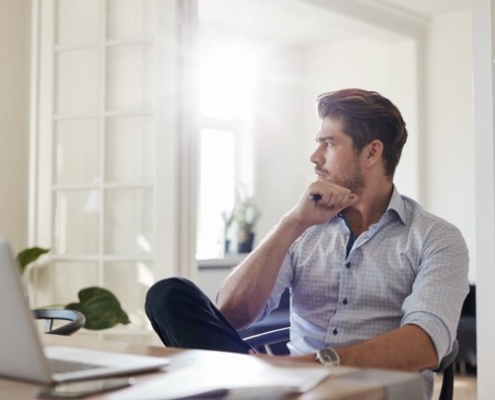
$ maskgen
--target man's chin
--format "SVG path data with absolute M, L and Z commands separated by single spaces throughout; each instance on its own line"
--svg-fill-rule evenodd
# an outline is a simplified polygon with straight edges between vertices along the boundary
M 336 181 L 327 175 L 317 175 L 317 180 L 320 181 L 331 183 L 340 186 L 345 186 L 340 182 Z

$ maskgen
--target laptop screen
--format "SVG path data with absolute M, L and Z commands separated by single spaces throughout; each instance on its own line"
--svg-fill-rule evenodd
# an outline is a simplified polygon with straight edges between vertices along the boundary
M 45 358 L 36 325 L 35 325 L 17 263 L 13 256 L 8 241 L 0 237 L 0 361 L 0 375 L 19 379 L 39 382 L 48 384 L 52 382 L 51 374 Z

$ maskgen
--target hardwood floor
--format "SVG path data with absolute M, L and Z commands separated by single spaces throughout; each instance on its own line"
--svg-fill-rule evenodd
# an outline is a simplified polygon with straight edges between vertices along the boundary
M 477 383 L 475 375 L 467 375 L 463 376 L 456 373 L 454 384 L 454 400 L 477 400 Z M 433 399 L 434 400 L 438 399 L 440 393 L 442 381 L 442 375 L 438 374 L 435 380 Z

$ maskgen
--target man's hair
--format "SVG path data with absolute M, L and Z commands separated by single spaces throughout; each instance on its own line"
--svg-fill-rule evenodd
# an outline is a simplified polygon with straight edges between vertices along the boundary
M 382 156 L 386 175 L 392 178 L 401 156 L 402 149 L 407 139 L 407 132 L 406 125 L 397 107 L 389 100 L 376 92 L 359 89 L 345 89 L 319 95 L 317 108 L 319 116 L 322 120 L 327 117 L 339 119 L 341 121 L 344 133 L 353 139 L 353 147 L 359 154 L 365 146 L 375 140 L 380 140 L 383 144 L 384 148 Z

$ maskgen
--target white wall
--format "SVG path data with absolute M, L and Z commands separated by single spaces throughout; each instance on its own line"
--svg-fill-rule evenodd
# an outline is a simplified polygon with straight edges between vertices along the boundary
M 300 48 L 280 45 L 273 45 L 260 72 L 261 80 L 259 90 L 259 95 L 256 102 L 256 119 L 253 126 L 255 138 L 254 164 L 255 190 L 256 201 L 262 210 L 262 215 L 256 229 L 257 241 L 267 233 L 280 219 L 287 212 L 297 203 L 305 186 L 303 179 L 303 174 L 306 169 L 311 170 L 308 154 L 304 154 L 301 144 L 304 135 L 302 113 L 302 56 Z
M 9 239 L 16 252 L 27 245 L 28 182 L 28 160 L 29 150 L 28 146 L 29 130 L 29 85 L 30 19 L 30 0 L 0 0 L 0 150 L 0 235 Z
M 426 161 L 425 175 L 421 178 L 426 180 L 425 208 L 455 224 L 462 232 L 467 242 L 470 254 L 470 280 L 474 283 L 476 262 L 475 245 L 475 169 L 472 69 L 471 13 L 466 12 L 437 18 L 430 23 L 426 50 L 427 56 L 426 99 L 427 120 L 424 141 L 420 149 Z
M 494 132 L 494 81 L 493 58 L 495 54 L 493 46 L 493 35 L 495 31 L 494 4 L 492 0 L 474 0 L 473 5 L 472 27 L 473 39 L 474 98 L 475 132 L 475 170 L 476 176 L 475 189 L 476 193 L 475 208 L 476 225 L 477 287 L 476 303 L 477 307 L 477 357 L 478 399 L 483 400 L 491 400 L 495 391 L 495 381 L 492 376 L 495 369 L 495 348 L 494 344 L 495 330 L 495 314 L 492 307 L 495 302 L 495 246 L 495 174 L 494 161 L 495 157 Z

